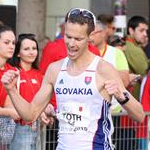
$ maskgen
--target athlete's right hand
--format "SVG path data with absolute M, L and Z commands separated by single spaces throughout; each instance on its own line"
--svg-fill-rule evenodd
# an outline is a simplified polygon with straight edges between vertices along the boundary
M 4 71 L 3 77 L 2 75 L 1 81 L 4 87 L 8 90 L 10 90 L 16 86 L 14 85 L 16 85 L 19 74 L 19 70 L 15 71 L 13 70 L 9 70 L 5 72 Z

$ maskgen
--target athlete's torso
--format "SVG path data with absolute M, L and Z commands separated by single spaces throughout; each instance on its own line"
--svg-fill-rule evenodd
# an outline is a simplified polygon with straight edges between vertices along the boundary
M 57 150 L 78 150 L 76 149 L 85 150 L 111 150 L 111 140 L 110 140 L 113 129 L 112 126 L 110 111 L 109 110 L 110 104 L 105 101 L 100 94 L 97 88 L 95 74 L 96 76 L 96 70 L 100 57 L 96 56 L 90 66 L 81 74 L 77 76 L 72 76 L 67 73 L 67 66 L 68 58 L 65 59 L 55 85 L 55 91 L 57 103 L 57 117 L 59 121 L 59 128 L 58 143 Z

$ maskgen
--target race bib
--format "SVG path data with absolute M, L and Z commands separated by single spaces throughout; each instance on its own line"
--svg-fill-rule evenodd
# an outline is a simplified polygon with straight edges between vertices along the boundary
M 89 118 L 90 116 L 89 106 L 85 105 L 87 104 L 79 103 L 62 103 L 59 107 L 57 111 L 57 117 L 59 121 L 59 128 L 60 126 L 59 132 L 62 133 L 83 133 L 88 131 L 88 127 L 90 122 Z

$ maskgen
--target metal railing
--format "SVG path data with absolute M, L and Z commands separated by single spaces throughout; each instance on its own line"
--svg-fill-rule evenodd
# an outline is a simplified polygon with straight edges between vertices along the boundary
M 128 117 L 126 113 L 116 113 L 118 114 L 113 114 L 112 119 L 113 119 L 114 127 L 114 133 L 112 136 L 112 141 L 116 150 L 150 150 L 149 144 L 150 122 L 150 113 L 146 113 L 146 115 L 145 119 L 143 123 L 138 123 L 132 120 Z M 44 149 L 41 150 L 55 150 L 55 149 L 57 145 L 57 139 L 58 125 L 58 121 L 55 121 L 53 128 L 46 127 L 46 140 L 44 141 L 45 145 Z
M 112 141 L 115 148 L 115 150 L 150 150 L 150 144 L 149 140 L 150 136 L 150 113 L 146 113 L 146 115 L 145 119 L 143 123 L 138 123 L 130 119 L 126 113 L 116 113 L 118 114 L 113 114 L 112 117 L 114 125 L 114 133 L 112 136 Z M 57 145 L 57 140 L 58 126 L 58 122 L 56 119 L 52 128 L 44 126 L 42 128 L 40 124 L 38 124 L 38 129 L 37 146 L 36 150 L 55 150 Z M 9 145 L 0 144 L 0 150 L 11 150 L 11 148 L 9 148 Z

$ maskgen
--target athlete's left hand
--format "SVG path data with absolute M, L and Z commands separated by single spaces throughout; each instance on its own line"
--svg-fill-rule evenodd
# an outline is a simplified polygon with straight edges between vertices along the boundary
M 122 100 L 123 99 L 124 99 L 123 91 L 124 93 L 126 90 L 126 89 L 120 86 L 116 80 L 107 80 L 106 82 L 105 80 L 104 86 L 107 91 L 109 95 L 114 95 L 116 99 Z

